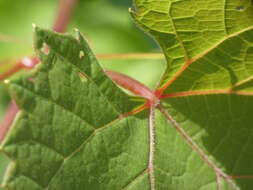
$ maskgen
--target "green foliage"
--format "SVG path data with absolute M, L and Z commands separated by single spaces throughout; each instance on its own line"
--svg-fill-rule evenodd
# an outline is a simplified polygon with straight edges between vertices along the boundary
M 197 190 L 213 190 L 218 188 L 224 190 L 251 190 L 253 186 L 253 179 L 245 176 L 253 176 L 253 166 L 250 161 L 253 154 L 252 119 L 253 103 L 252 70 L 253 60 L 253 7 L 251 1 L 190 0 L 177 1 L 135 0 L 136 11 L 131 12 L 136 21 L 158 41 L 167 59 L 167 68 L 157 90 L 162 95 L 161 105 L 165 111 L 156 110 L 155 117 L 154 181 L 156 190 Z M 8 87 L 22 110 L 1 148 L 13 161 L 10 165 L 5 177 L 4 186 L 8 189 L 78 189 L 115 190 L 119 189 L 140 190 L 152 190 L 148 167 L 150 139 L 148 133 L 148 112 L 144 111 L 127 116 L 125 114 L 143 104 L 142 100 L 130 96 L 122 92 L 105 74 L 82 36 L 77 31 L 77 37 L 57 34 L 36 27 L 35 47 L 43 62 L 30 74 L 11 80 Z M 203 150 L 204 160 L 200 155 L 193 143 L 189 146 L 192 139 Z M 47 56 L 40 50 L 44 43 L 49 46 L 50 52 Z M 174 129 L 178 126 L 188 134 L 190 138 L 181 135 Z M 238 176 L 232 180 L 227 176 Z
M 113 162 L 121 164 L 122 160 L 127 166 L 116 170 L 112 168 L 112 172 L 101 178 L 101 181 L 109 180 L 110 175 L 115 175 L 123 169 L 127 173 L 129 169 L 133 170 L 133 174 L 128 174 L 130 179 L 141 169 L 146 168 L 142 158 L 138 163 L 136 159 L 131 160 L 128 155 L 119 155 L 125 150 L 133 157 L 138 154 L 142 157 L 145 157 L 145 152 L 138 152 L 135 148 L 137 144 L 141 149 L 146 145 L 136 137 L 146 138 L 145 131 L 130 125 L 132 123 L 142 126 L 146 121 L 135 117 L 122 120 L 117 118 L 119 115 L 131 110 L 136 104 L 107 78 L 83 39 L 78 32 L 78 39 L 68 36 L 58 35 L 48 31 L 37 29 L 36 44 L 38 52 L 44 42 L 50 47 L 50 53 L 47 57 L 40 52 L 43 64 L 38 68 L 36 72 L 26 77 L 31 78 L 31 80 L 27 80 L 23 78 L 14 80 L 10 83 L 10 88 L 19 106 L 23 109 L 7 139 L 3 143 L 3 151 L 16 160 L 9 172 L 5 182 L 7 187 L 14 189 L 24 189 L 29 188 L 40 189 L 47 186 L 54 189 L 65 189 L 94 186 L 97 180 L 95 177 L 99 177 L 101 171 L 105 173 L 111 158 L 106 159 L 106 153 L 116 156 L 121 156 Z M 80 184 L 82 180 L 73 184 L 67 182 L 62 184 L 61 175 L 74 175 L 77 180 L 82 179 L 77 177 L 79 174 L 88 179 L 88 176 L 96 175 L 90 179 L 90 185 L 85 181 Z M 71 170 L 72 164 L 77 164 L 82 160 L 81 157 L 86 154 L 90 156 L 83 164 L 91 164 L 89 170 L 85 171 L 86 166 L 76 173 Z M 122 181 L 115 181 L 112 187 L 119 183 L 124 184 L 127 179 L 122 176 Z M 78 73 L 82 73 L 82 77 L 87 77 L 87 81 L 82 81 Z M 132 133 L 141 134 L 135 137 L 131 137 Z M 108 145 L 104 144 L 104 140 L 109 140 Z M 102 188 L 101 184 L 97 183 L 97 188 Z M 84 52 L 84 57 L 81 56 L 80 52 Z M 15 146 L 20 145 L 21 150 Z M 98 161 L 93 161 L 96 156 Z M 129 130 L 126 134 L 124 129 Z M 92 139 L 96 140 L 94 145 Z M 112 162 L 110 167 L 114 167 Z M 61 168 L 66 171 L 61 172 Z M 101 147 L 104 151 L 100 151 Z M 114 143 L 119 140 L 120 142 Z M 125 142 L 126 139 L 129 143 Z

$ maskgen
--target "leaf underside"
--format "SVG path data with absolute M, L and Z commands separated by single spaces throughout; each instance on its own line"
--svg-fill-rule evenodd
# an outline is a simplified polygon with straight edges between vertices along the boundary
M 253 166 L 251 162 L 253 154 L 253 133 L 252 128 L 253 96 L 253 10 L 252 1 L 223 0 L 184 0 L 180 1 L 166 0 L 135 0 L 135 9 L 132 14 L 138 24 L 158 41 L 167 59 L 167 67 L 157 91 L 161 98 L 161 105 L 164 112 L 155 110 L 155 148 L 153 165 L 155 190 L 212 190 L 216 189 L 227 190 L 233 189 L 251 190 L 253 186 Z M 154 190 L 151 183 L 148 165 L 150 154 L 148 111 L 144 111 L 130 115 L 125 115 L 143 104 L 133 97 L 126 95 L 107 77 L 83 38 L 78 31 L 76 37 L 58 34 L 39 28 L 35 28 L 35 47 L 43 62 L 29 75 L 10 81 L 9 88 L 18 105 L 22 109 L 1 148 L 11 159 L 3 184 L 6 189 L 44 189 L 127 190 Z M 188 137 L 196 143 L 206 156 L 204 160 L 189 142 Z M 180 135 L 174 126 L 178 126 L 187 133 L 187 137 Z M 45 43 L 51 51 L 46 56 L 41 49 Z M 166 111 L 173 120 L 169 119 Z M 218 174 L 227 174 L 225 177 Z

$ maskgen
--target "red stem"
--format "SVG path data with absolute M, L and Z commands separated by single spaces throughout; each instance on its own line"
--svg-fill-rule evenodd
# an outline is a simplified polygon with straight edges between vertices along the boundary
M 57 16 L 54 23 L 53 27 L 52 27 L 54 31 L 59 32 L 64 32 L 70 20 L 71 15 L 73 11 L 74 7 L 77 2 L 77 0 L 59 0 L 59 6 Z M 0 75 L 0 81 L 5 79 L 11 76 L 16 73 L 25 68 L 31 68 L 39 62 L 38 58 L 33 57 L 31 58 L 25 58 L 19 61 L 16 65 L 6 72 Z M 28 62 L 30 59 L 31 64 L 29 65 L 26 64 L 27 60 Z
M 4 80 L 9 77 L 21 70 L 23 67 L 23 66 L 20 62 L 17 64 L 9 70 L 6 72 L 2 74 L 0 74 L 0 81 Z
M 156 102 L 157 101 L 157 97 L 155 96 L 153 91 L 143 84 L 136 80 L 128 76 L 118 72 L 106 70 L 105 72 L 111 79 L 112 80 L 120 86 L 128 90 L 134 94 L 145 98 L 152 103 Z
M 39 59 L 35 57 L 30 57 L 32 58 L 26 57 L 24 58 L 23 59 L 18 61 L 11 69 L 4 73 L 0 75 L 0 81 L 5 80 L 7 78 L 20 71 L 23 69 L 30 69 L 34 67 L 35 65 L 39 63 Z
M 59 0 L 59 6 L 57 16 L 55 22 L 53 26 L 53 30 L 57 32 L 63 32 L 65 31 L 67 26 L 70 21 L 71 16 L 76 3 L 77 3 L 77 0 Z

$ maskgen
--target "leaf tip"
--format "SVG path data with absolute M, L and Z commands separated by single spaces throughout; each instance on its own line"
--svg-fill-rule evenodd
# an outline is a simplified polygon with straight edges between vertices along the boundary
M 81 34 L 79 30 L 80 29 L 75 28 L 74 29 L 76 36 L 76 38 L 79 42 L 81 38 Z

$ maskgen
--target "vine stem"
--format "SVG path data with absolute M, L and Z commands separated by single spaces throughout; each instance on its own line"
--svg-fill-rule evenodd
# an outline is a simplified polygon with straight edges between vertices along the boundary
M 136 95 L 143 97 L 151 101 L 155 98 L 153 91 L 143 84 L 136 80 L 124 74 L 117 72 L 109 70 L 105 70 L 105 72 L 108 76 L 112 80 L 120 86 L 128 90 Z
M 59 32 L 63 32 L 65 31 L 68 24 L 69 24 L 71 16 L 73 12 L 73 10 L 78 0 L 59 0 L 59 6 L 56 19 L 55 20 L 53 27 L 52 27 L 54 31 Z
M 0 74 L 0 81 L 4 80 L 16 73 L 23 69 L 23 66 L 19 63 L 17 64 L 4 73 L 2 74 Z
M 154 92 L 143 84 L 123 74 L 117 72 L 111 71 L 105 71 L 106 74 L 116 83 L 125 89 L 126 89 L 137 95 L 147 99 L 147 103 L 143 105 L 140 109 L 141 110 L 148 108 L 149 110 L 149 155 L 147 171 L 148 171 L 151 190 L 155 190 L 154 164 L 155 146 L 155 110 L 157 107 L 163 113 L 167 120 L 186 141 L 195 152 L 197 152 L 202 159 L 208 166 L 214 170 L 216 176 L 217 186 L 217 190 L 221 190 L 221 178 L 224 178 L 228 183 L 234 190 L 239 190 L 239 187 L 235 184 L 233 180 L 235 176 L 230 176 L 223 172 L 205 153 L 180 126 L 166 110 L 160 104 L 160 100 L 163 96 L 157 97 L 156 92 Z M 252 178 L 252 176 L 237 176 L 239 178 Z M 137 113 L 139 110 L 137 108 Z

